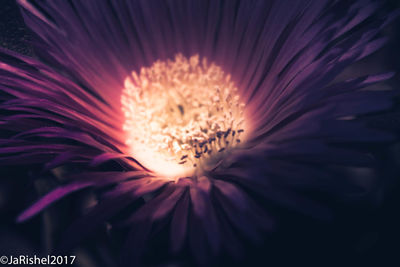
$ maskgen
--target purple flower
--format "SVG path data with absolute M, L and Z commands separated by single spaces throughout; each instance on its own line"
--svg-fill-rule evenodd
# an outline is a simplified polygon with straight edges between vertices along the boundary
M 63 184 L 42 197 L 18 217 L 18 221 L 25 221 L 68 194 L 90 187 L 98 190 L 99 201 L 91 210 L 72 225 L 63 244 L 67 247 L 72 246 L 102 223 L 116 216 L 127 207 L 145 200 L 121 225 L 132 227 L 128 239 L 127 248 L 132 259 L 137 261 L 157 231 L 167 231 L 170 237 L 170 252 L 178 253 L 188 244 L 197 262 L 202 263 L 223 252 L 238 257 L 242 251 L 241 239 L 260 242 L 264 233 L 273 229 L 275 213 L 266 207 L 272 204 L 320 218 L 331 218 L 330 210 L 306 197 L 302 190 L 313 190 L 337 197 L 353 192 L 352 181 L 349 177 L 338 178 L 329 170 L 335 166 L 358 166 L 373 167 L 374 160 L 366 145 L 391 139 L 389 134 L 367 128 L 364 120 L 358 120 L 360 115 L 383 110 L 391 106 L 392 91 L 365 90 L 369 85 L 390 79 L 392 72 L 340 80 L 335 79 L 346 67 L 379 49 L 386 41 L 378 33 L 394 16 L 374 12 L 380 7 L 372 1 L 256 1 L 36 1 L 18 0 L 26 23 L 39 38 L 34 45 L 36 58 L 32 58 L 4 50 L 0 51 L 0 83 L 3 114 L 0 121 L 1 129 L 11 134 L 9 138 L 0 140 L 0 162 L 5 165 L 22 164 L 43 164 L 45 172 L 60 166 L 78 166 L 80 171 L 67 173 Z M 105 171 L 102 167 L 109 160 L 120 165 Z

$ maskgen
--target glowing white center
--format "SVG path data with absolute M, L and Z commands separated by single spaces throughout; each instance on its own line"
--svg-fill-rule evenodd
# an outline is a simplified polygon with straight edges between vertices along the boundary
M 125 115 L 125 122 L 122 129 L 127 133 L 126 142 L 132 149 L 132 155 L 145 167 L 157 173 L 168 177 L 189 176 L 208 169 L 221 160 L 226 153 L 241 142 L 241 136 L 243 131 L 243 114 L 244 104 L 240 103 L 236 88 L 229 75 L 225 74 L 222 69 L 214 64 L 208 64 L 205 58 L 200 64 L 198 55 L 187 58 L 179 54 L 172 60 L 155 62 L 151 67 L 141 69 L 140 73 L 132 72 L 132 76 L 125 79 L 125 87 L 121 96 L 122 110 Z

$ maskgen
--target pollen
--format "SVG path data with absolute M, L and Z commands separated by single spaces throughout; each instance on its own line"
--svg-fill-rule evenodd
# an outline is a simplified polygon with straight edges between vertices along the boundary
M 141 68 L 140 72 L 133 72 L 125 81 L 121 99 L 122 108 L 125 118 L 123 129 L 126 136 L 126 143 L 137 160 L 148 169 L 166 177 L 175 178 L 185 176 L 200 175 L 204 172 L 212 169 L 233 149 L 240 146 L 244 133 L 244 104 L 240 102 L 238 90 L 231 78 L 218 66 L 197 55 L 191 56 L 189 59 L 178 53 L 173 60 L 157 61 L 151 66 Z

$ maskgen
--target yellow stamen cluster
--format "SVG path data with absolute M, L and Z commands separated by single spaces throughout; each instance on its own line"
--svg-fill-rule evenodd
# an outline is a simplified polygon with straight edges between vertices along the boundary
M 150 67 L 141 69 L 140 73 L 132 72 L 132 76 L 125 79 L 125 88 L 121 96 L 122 110 L 125 115 L 125 122 L 122 129 L 127 133 L 126 143 L 132 148 L 132 152 L 135 158 L 146 167 L 165 176 L 176 176 L 189 175 L 208 168 L 221 159 L 225 153 L 240 143 L 243 130 L 243 113 L 244 105 L 240 101 L 237 89 L 229 76 L 224 73 L 222 69 L 214 64 L 209 64 L 205 58 L 201 60 L 198 55 L 187 58 L 178 53 L 174 60 L 157 61 Z

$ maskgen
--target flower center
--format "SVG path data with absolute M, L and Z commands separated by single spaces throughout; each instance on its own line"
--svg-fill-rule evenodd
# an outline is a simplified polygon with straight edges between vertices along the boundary
M 134 157 L 145 167 L 161 175 L 174 178 L 195 175 L 214 168 L 232 148 L 237 147 L 242 140 L 244 128 L 243 110 L 245 106 L 240 101 L 237 89 L 229 76 L 224 73 L 222 69 L 214 64 L 209 64 L 205 58 L 200 62 L 198 54 L 187 59 L 179 53 L 174 60 L 157 61 L 150 67 L 141 69 L 140 73 L 132 72 L 132 76 L 125 79 L 125 88 L 121 96 L 122 110 L 125 115 L 125 122 L 122 129 L 126 132 L 126 144 L 130 146 Z

